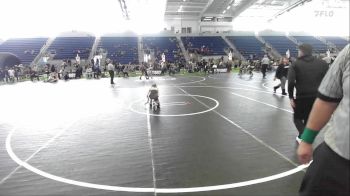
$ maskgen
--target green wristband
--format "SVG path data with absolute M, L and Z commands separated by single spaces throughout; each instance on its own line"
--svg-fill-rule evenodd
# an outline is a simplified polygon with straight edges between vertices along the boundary
M 307 143 L 312 144 L 314 141 L 319 132 L 320 131 L 316 131 L 305 127 L 305 128 L 301 137 L 302 141 L 303 141 Z

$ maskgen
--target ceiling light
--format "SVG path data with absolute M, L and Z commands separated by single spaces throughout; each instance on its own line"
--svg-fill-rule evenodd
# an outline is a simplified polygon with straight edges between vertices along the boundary
M 181 12 L 183 7 L 182 4 L 178 10 L 178 12 Z
M 230 4 L 227 8 L 228 11 L 231 7 Z
M 226 13 L 226 10 L 225 10 L 221 13 L 224 14 Z

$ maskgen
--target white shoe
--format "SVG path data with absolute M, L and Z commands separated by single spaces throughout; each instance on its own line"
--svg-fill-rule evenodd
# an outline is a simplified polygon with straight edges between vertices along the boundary
M 296 141 L 300 144 L 302 140 L 297 136 L 296 139 Z

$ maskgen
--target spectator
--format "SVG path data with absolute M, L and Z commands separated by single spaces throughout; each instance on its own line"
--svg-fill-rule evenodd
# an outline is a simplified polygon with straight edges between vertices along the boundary
M 313 155 L 313 161 L 306 172 L 299 191 L 300 196 L 333 196 L 350 195 L 350 182 L 349 169 L 350 163 L 349 158 L 349 100 L 350 94 L 349 68 L 350 66 L 349 43 L 340 53 L 338 57 L 327 73 L 318 89 L 317 98 L 313 107 L 306 127 L 301 137 L 302 141 L 299 146 L 298 151 L 298 157 L 301 163 L 309 163 Z M 320 129 L 325 132 L 323 143 L 319 145 L 313 153 L 312 144 Z
M 95 64 L 95 62 L 93 58 L 91 60 L 91 65 L 94 66 Z
M 45 82 L 54 83 L 58 81 L 57 73 L 55 72 L 51 72 L 47 81 Z
M 34 81 L 35 77 L 38 81 L 40 81 L 39 77 L 36 71 L 34 71 L 34 68 L 33 70 L 30 66 L 29 69 L 29 73 L 31 81 Z
M 14 76 L 17 82 L 19 81 L 20 69 L 18 66 L 15 66 L 14 69 Z
M 146 63 L 141 63 L 140 69 L 141 73 L 140 80 L 141 80 L 143 75 L 145 75 L 146 79 L 150 79 L 149 78 L 147 71 L 147 67 Z
M 92 78 L 92 71 L 93 73 L 91 66 L 88 66 L 86 69 L 86 77 L 88 78 Z
M 4 70 L 1 68 L 0 69 L 0 82 L 4 82 L 5 76 Z
M 129 77 L 128 73 L 131 68 L 131 63 L 129 63 L 129 64 L 124 66 L 123 73 L 124 77 Z
M 312 46 L 308 44 L 303 44 L 299 46 L 298 56 L 298 60 L 293 63 L 290 67 L 288 73 L 288 92 L 290 100 L 290 103 L 294 111 L 294 123 L 299 133 L 296 139 L 300 144 L 300 138 L 302 134 L 310 112 L 315 99 L 317 94 L 317 89 L 321 82 L 324 76 L 328 69 L 327 63 L 312 56 Z M 296 100 L 294 97 L 294 86 L 296 89 Z
M 281 63 L 278 67 L 276 71 L 275 77 L 274 80 L 279 79 L 281 83 L 278 85 L 274 87 L 274 93 L 276 93 L 276 91 L 280 86 L 282 89 L 282 95 L 287 95 L 286 91 L 285 90 L 285 85 L 287 78 L 288 74 L 289 62 L 287 58 L 283 58 Z
M 261 60 L 262 66 L 262 70 L 261 70 L 263 75 L 263 79 L 267 78 L 266 77 L 266 74 L 267 68 L 270 62 L 270 60 L 267 55 L 264 55 L 263 59 Z
M 75 58 L 76 60 L 76 62 L 79 66 L 80 64 L 80 57 L 78 53 Z
M 93 68 L 94 77 L 95 79 L 99 79 L 99 77 L 101 73 L 100 67 L 95 65 Z
M 51 65 L 50 72 L 52 73 L 56 72 L 56 69 L 54 65 Z
M 117 67 L 117 72 L 118 78 L 121 71 L 122 73 L 123 71 L 123 69 L 124 67 L 120 62 Z
M 77 64 L 76 66 L 76 70 L 75 74 L 76 72 L 75 76 L 76 80 L 78 77 L 80 79 L 82 75 L 83 69 L 81 65 L 79 64 Z
M 14 81 L 15 83 L 15 71 L 11 66 L 8 71 L 8 73 L 9 81 L 13 83 Z
M 107 67 L 110 77 L 111 80 L 110 81 L 111 84 L 114 84 L 114 65 L 111 63 L 109 63 Z
M 6 66 L 3 72 L 4 72 L 4 79 L 6 83 L 9 82 L 9 76 L 8 69 Z

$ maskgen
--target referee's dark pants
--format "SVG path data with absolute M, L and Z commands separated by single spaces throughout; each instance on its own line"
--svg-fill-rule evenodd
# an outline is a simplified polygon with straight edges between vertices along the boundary
M 109 70 L 109 74 L 111 79 L 111 84 L 114 84 L 114 71 L 113 70 Z
M 350 196 L 350 180 L 349 169 L 350 161 L 340 156 L 336 153 L 324 142 L 315 149 L 313 156 L 313 161 L 307 170 L 302 182 L 299 192 L 300 196 Z

